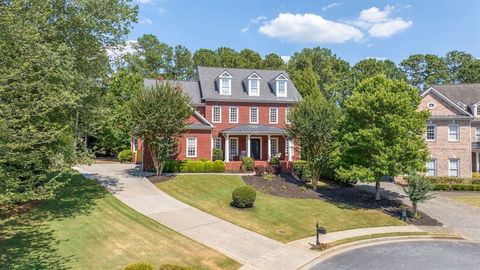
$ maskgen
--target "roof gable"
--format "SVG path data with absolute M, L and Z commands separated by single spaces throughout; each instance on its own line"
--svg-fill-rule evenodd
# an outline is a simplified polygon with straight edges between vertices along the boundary
M 454 115 L 463 116 L 472 116 L 468 111 L 458 104 L 454 102 L 449 99 L 432 87 L 425 91 L 421 94 L 422 100 L 419 109 L 423 110 L 427 109 L 431 111 L 432 116 L 456 116 Z

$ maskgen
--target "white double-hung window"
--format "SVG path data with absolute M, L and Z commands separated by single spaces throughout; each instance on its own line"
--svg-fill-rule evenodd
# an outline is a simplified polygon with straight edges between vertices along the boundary
M 276 96 L 279 97 L 287 97 L 287 82 L 288 80 L 286 76 L 282 74 L 281 74 L 275 78 L 276 84 Z
M 480 142 L 480 127 L 477 127 L 476 130 L 475 134 L 475 138 L 476 142 Z
M 457 177 L 459 176 L 459 159 L 449 159 L 448 162 L 448 176 Z
M 238 107 L 230 107 L 229 110 L 229 122 L 232 123 L 238 123 Z
M 277 124 L 278 122 L 278 108 L 269 108 L 269 123 L 272 124 Z
M 457 124 L 449 124 L 448 127 L 448 141 L 459 141 L 459 125 Z
M 250 121 L 248 121 L 252 124 L 258 124 L 258 107 L 250 107 Z
M 187 139 L 186 156 L 187 157 L 196 157 L 197 155 L 197 138 L 193 137 L 188 137 Z
M 270 138 L 270 155 L 271 157 L 275 156 L 278 152 L 278 138 Z
M 426 177 L 427 176 L 436 176 L 436 160 L 434 159 L 430 159 L 432 160 L 427 161 L 426 167 L 427 167 Z
M 229 153 L 231 160 L 234 157 L 238 156 L 238 138 L 230 138 L 229 141 Z
M 427 125 L 426 140 L 429 141 L 435 141 L 436 139 L 436 126 L 433 124 L 429 124 Z
M 259 96 L 260 92 L 260 76 L 254 72 L 248 78 L 248 92 L 249 96 Z
M 232 76 L 226 71 L 224 71 L 219 77 L 219 81 L 218 79 L 219 85 L 219 91 L 220 95 L 231 95 Z
M 286 108 L 285 109 L 285 123 L 287 124 L 291 124 L 290 119 L 289 121 L 290 108 L 288 107 Z
M 288 157 L 290 154 L 290 152 L 293 157 L 294 153 L 294 144 L 292 140 L 287 140 L 289 139 L 285 140 L 286 142 L 285 151 L 285 155 Z
M 212 109 L 212 122 L 215 123 L 221 123 L 221 106 L 213 106 Z
M 212 149 L 218 148 L 219 149 L 223 148 L 221 146 L 221 138 L 212 138 Z

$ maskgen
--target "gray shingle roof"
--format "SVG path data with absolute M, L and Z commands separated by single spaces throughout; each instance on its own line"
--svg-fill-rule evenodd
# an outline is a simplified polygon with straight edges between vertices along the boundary
M 437 85 L 433 85 L 432 87 L 446 97 L 455 103 L 461 102 L 466 105 L 470 106 L 480 102 L 480 83 L 474 84 L 463 84 Z
M 287 73 L 285 71 L 277 70 L 244 69 L 230 68 L 198 67 L 198 76 L 200 84 L 202 99 L 209 100 L 244 101 L 261 102 L 293 102 L 301 100 L 301 96 L 289 78 Z M 232 84 L 231 95 L 220 95 L 216 83 L 216 79 L 225 71 L 232 75 Z M 248 83 L 245 79 L 253 73 L 254 71 L 261 77 L 260 84 L 260 96 L 248 96 Z M 288 79 L 287 84 L 287 97 L 276 97 L 274 90 L 274 79 L 281 74 L 285 75 Z
M 267 125 L 240 125 L 235 127 L 223 130 L 222 133 L 225 134 L 235 135 L 248 134 L 263 134 L 280 135 L 284 135 L 287 133 L 285 129 L 284 128 L 280 128 Z
M 161 82 L 166 82 L 174 84 L 179 84 L 181 87 L 183 92 L 190 96 L 192 104 L 195 105 L 201 105 L 202 103 L 200 92 L 199 84 L 198 81 L 184 81 L 164 80 L 160 81 L 155 79 L 145 79 L 144 82 L 144 86 L 147 87 L 152 87 Z
M 213 127 L 204 123 L 191 123 L 186 126 L 186 129 L 191 130 L 211 130 Z

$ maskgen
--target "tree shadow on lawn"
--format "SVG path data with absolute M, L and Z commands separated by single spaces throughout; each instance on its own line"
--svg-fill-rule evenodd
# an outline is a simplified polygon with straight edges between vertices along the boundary
M 58 254 L 58 244 L 62 241 L 69 241 L 55 239 L 55 233 L 48 223 L 57 221 L 68 218 L 72 218 L 81 215 L 88 215 L 96 205 L 96 200 L 105 196 L 107 192 L 96 180 L 88 179 L 73 171 L 68 171 L 61 179 L 66 183 L 59 191 L 54 198 L 44 202 L 38 208 L 32 209 L 28 212 L 19 214 L 0 221 L 0 269 L 68 269 L 68 263 L 74 260 L 73 256 L 62 256 Z
M 408 206 L 404 206 L 400 199 L 397 199 L 393 194 L 387 198 L 383 197 L 380 201 L 376 201 L 374 193 L 359 189 L 355 187 L 341 186 L 332 181 L 327 181 L 329 185 L 326 187 L 320 187 L 315 190 L 306 188 L 305 183 L 294 178 L 289 174 L 282 174 L 272 180 L 266 180 L 261 177 L 255 176 L 244 176 L 243 179 L 247 184 L 251 185 L 256 189 L 268 194 L 281 197 L 308 199 L 321 199 L 334 204 L 337 208 L 352 210 L 377 210 L 396 218 L 401 218 L 402 208 L 409 208 Z M 417 225 L 428 225 L 435 226 L 442 225 L 439 222 L 423 213 L 422 214 L 422 219 L 408 222 Z

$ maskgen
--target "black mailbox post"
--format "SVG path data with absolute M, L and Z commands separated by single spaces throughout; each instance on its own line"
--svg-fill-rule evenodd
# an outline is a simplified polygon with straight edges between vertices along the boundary
M 316 245 L 318 246 L 320 245 L 319 238 L 319 234 L 325 234 L 327 233 L 326 228 L 319 226 L 318 221 L 317 220 L 316 229 Z

